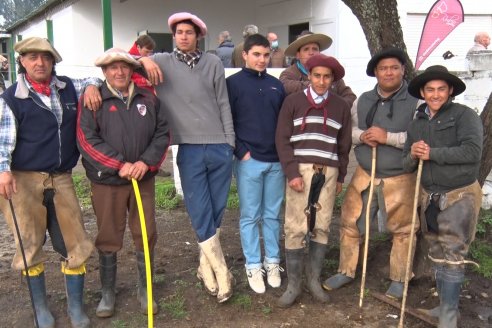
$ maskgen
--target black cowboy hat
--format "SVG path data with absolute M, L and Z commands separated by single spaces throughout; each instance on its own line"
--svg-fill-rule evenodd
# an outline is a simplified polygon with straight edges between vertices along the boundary
M 413 96 L 420 99 L 424 99 L 423 98 L 420 93 L 421 88 L 423 88 L 426 83 L 433 80 L 443 80 L 447 82 L 453 89 L 451 96 L 454 97 L 460 94 L 465 91 L 466 87 L 465 83 L 459 78 L 448 71 L 447 68 L 441 65 L 435 65 L 429 67 L 422 73 L 411 80 L 408 86 L 408 92 Z
M 373 77 L 375 76 L 374 71 L 377 65 L 382 59 L 391 58 L 395 58 L 399 60 L 402 65 L 406 65 L 406 57 L 405 53 L 401 50 L 397 48 L 386 48 L 375 54 L 370 60 L 367 65 L 366 74 L 369 76 Z

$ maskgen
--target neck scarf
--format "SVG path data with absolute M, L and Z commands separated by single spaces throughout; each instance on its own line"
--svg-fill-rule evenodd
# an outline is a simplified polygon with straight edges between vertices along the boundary
M 390 119 L 392 119 L 393 113 L 393 98 L 400 90 L 403 85 L 403 81 L 402 83 L 398 89 L 387 97 L 382 97 L 379 91 L 379 87 L 377 85 L 376 88 L 376 93 L 378 97 L 378 100 L 373 104 L 366 117 L 366 122 L 367 128 L 371 127 L 378 107 L 379 103 L 385 104 L 384 103 L 388 102 L 390 103 L 390 107 L 389 112 L 386 116 Z
M 297 67 L 301 72 L 302 74 L 307 75 L 308 75 L 308 71 L 306 69 L 301 63 L 298 59 L 296 62 Z
M 43 94 L 49 97 L 51 93 L 50 85 L 51 79 L 51 75 L 48 81 L 42 82 L 38 82 L 34 81 L 26 72 L 25 77 L 28 82 L 33 88 L 37 93 Z
M 326 122 L 327 120 L 327 110 L 325 106 L 329 102 L 330 98 L 331 97 L 327 97 L 325 100 L 318 104 L 317 105 L 312 97 L 310 90 L 307 90 L 306 94 L 308 102 L 309 102 L 310 106 L 305 112 L 302 119 L 301 130 L 302 131 L 304 131 L 306 123 L 306 118 L 311 110 L 323 110 L 323 130 L 326 134 L 327 130 Z
M 178 60 L 183 62 L 188 65 L 191 69 L 197 64 L 199 60 L 202 55 L 202 52 L 198 49 L 192 52 L 186 53 L 183 52 L 177 48 L 175 48 L 174 51 L 175 55 Z

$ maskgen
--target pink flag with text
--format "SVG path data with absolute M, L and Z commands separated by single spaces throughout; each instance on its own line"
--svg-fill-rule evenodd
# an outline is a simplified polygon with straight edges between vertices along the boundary
M 417 70 L 425 60 L 444 39 L 460 24 L 464 21 L 464 14 L 462 5 L 459 0 L 438 0 L 433 5 L 427 15 L 422 32 L 415 63 L 415 69 Z

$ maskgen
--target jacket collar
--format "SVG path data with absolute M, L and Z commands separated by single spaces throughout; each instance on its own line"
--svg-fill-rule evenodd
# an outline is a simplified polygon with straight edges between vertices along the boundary
M 15 93 L 15 97 L 19 99 L 26 99 L 29 97 L 29 93 L 32 92 L 30 88 L 30 84 L 26 81 L 25 74 L 21 73 L 20 75 L 19 73 L 17 80 L 17 84 Z M 66 87 L 66 83 L 60 80 L 55 76 L 53 76 L 50 85 L 50 89 L 54 86 L 56 90 L 63 89 Z
M 258 71 L 248 68 L 244 67 L 243 66 L 242 71 L 250 75 L 253 75 L 259 77 L 265 77 L 267 73 L 266 69 L 263 71 Z

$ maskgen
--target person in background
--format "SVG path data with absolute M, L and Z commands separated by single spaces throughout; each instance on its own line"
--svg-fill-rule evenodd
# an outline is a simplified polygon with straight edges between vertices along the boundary
M 117 261 L 117 252 L 123 247 L 123 240 L 128 214 L 128 225 L 133 239 L 136 252 L 138 279 L 138 298 L 142 313 L 147 313 L 147 290 L 144 248 L 137 204 L 131 180 L 135 178 L 138 182 L 145 217 L 151 263 L 153 263 L 155 245 L 157 238 L 155 215 L 155 176 L 166 155 L 170 140 L 168 125 L 159 101 L 154 93 L 135 85 L 131 78 L 134 69 L 141 64 L 125 51 L 117 48 L 112 48 L 96 59 L 95 65 L 101 68 L 106 79 L 100 90 L 103 99 L 102 108 L 95 113 L 86 108 L 80 110 L 77 128 L 77 143 L 82 156 L 82 162 L 91 183 L 92 204 L 97 220 L 98 232 L 95 243 L 99 253 L 99 270 L 102 289 L 102 298 L 96 310 L 97 317 L 110 317 L 114 314 Z M 152 300 L 153 314 L 158 312 L 157 304 Z
M 229 32 L 227 31 L 223 31 L 219 33 L 218 40 L 219 45 L 218 46 L 216 50 L 216 54 L 221 60 L 224 67 L 224 68 L 228 68 L 232 67 L 232 54 L 234 49 L 234 45 L 232 41 L 232 37 L 231 37 Z
M 267 33 L 267 38 L 270 43 L 271 52 L 269 66 L 267 67 L 277 68 L 281 68 L 286 67 L 285 60 L 284 50 L 283 49 L 279 47 L 279 43 L 278 38 L 276 34 L 272 32 L 268 32 L 270 33 Z
M 156 45 L 155 41 L 147 34 L 143 34 L 138 37 L 129 51 L 129 54 L 138 57 L 146 57 L 152 55 Z M 156 93 L 152 85 L 147 78 L 140 73 L 134 71 L 131 77 L 132 80 L 138 87 L 146 89 L 154 93 Z
M 340 193 L 347 171 L 351 141 L 350 109 L 346 101 L 331 91 L 331 84 L 343 78 L 345 70 L 335 58 L 318 54 L 309 59 L 306 64 L 310 86 L 302 91 L 291 94 L 284 100 L 278 121 L 276 133 L 276 145 L 281 164 L 287 179 L 285 218 L 285 252 L 288 282 L 288 288 L 276 303 L 281 307 L 290 307 L 302 293 L 301 286 L 305 247 L 310 251 L 305 266 L 306 286 L 312 296 L 319 302 L 329 302 L 329 297 L 322 289 L 319 278 L 324 263 L 328 240 L 329 228 L 331 221 L 336 194 Z
M 245 64 L 241 71 L 227 78 L 227 87 L 232 113 L 236 138 L 236 147 L 234 153 L 236 157 L 235 168 L 240 206 L 240 233 L 243 252 L 246 262 L 246 272 L 251 289 L 260 294 L 265 292 L 264 274 L 266 270 L 268 284 L 275 289 L 281 286 L 280 272 L 284 270 L 280 266 L 280 210 L 284 198 L 285 180 L 275 146 L 275 131 L 280 110 L 285 94 L 282 84 L 278 79 L 268 74 L 266 70 L 270 57 L 270 45 L 268 40 L 259 33 L 246 37 L 243 53 Z M 263 262 L 261 261 L 260 226 L 262 231 L 265 254 Z
M 386 224 L 380 226 L 379 230 L 387 229 L 393 236 L 389 265 L 389 276 L 391 283 L 385 295 L 397 299 L 402 298 L 406 269 L 406 260 L 409 246 L 415 251 L 415 245 L 409 245 L 412 220 L 413 197 L 415 189 L 415 175 L 404 171 L 401 158 L 408 124 L 412 121 L 419 100 L 407 93 L 407 82 L 403 79 L 405 70 L 406 55 L 401 49 L 389 48 L 376 53 L 367 64 L 366 75 L 376 77 L 377 82 L 373 89 L 362 94 L 354 103 L 352 110 L 352 142 L 356 145 L 354 150 L 358 165 L 347 188 L 341 210 L 340 239 L 340 257 L 338 273 L 325 281 L 322 286 L 328 290 L 338 289 L 354 280 L 358 261 L 361 242 L 366 230 L 366 209 L 370 205 L 370 224 L 380 216 Z M 376 147 L 374 199 L 369 200 L 370 176 L 372 165 L 372 151 Z M 415 233 L 419 230 L 417 223 Z
M 4 70 L 5 72 L 8 68 L 8 62 L 7 58 L 6 58 L 1 55 L 0 56 L 0 95 L 6 88 L 3 73 Z
M 329 48 L 332 43 L 332 39 L 326 35 L 317 33 L 313 33 L 309 31 L 303 31 L 296 40 L 291 43 L 285 50 L 285 56 L 295 57 L 294 63 L 283 71 L 279 78 L 288 94 L 304 90 L 309 86 L 310 82 L 308 78 L 308 72 L 306 68 L 307 61 L 313 56 Z M 340 96 L 351 106 L 357 97 L 352 91 L 350 87 L 346 86 L 342 78 L 331 83 L 332 92 Z
M 156 92 L 166 113 L 173 135 L 173 143 L 179 145 L 177 161 L 183 189 L 185 204 L 200 247 L 199 266 L 197 273 L 198 278 L 203 281 L 206 291 L 213 295 L 217 296 L 218 302 L 224 302 L 232 296 L 232 275 L 227 267 L 220 240 L 220 229 L 232 178 L 233 154 L 235 139 L 232 116 L 227 91 L 224 68 L 218 56 L 202 52 L 198 47 L 198 40 L 207 34 L 206 24 L 197 16 L 186 12 L 181 12 L 169 16 L 168 24 L 176 43 L 176 47 L 172 53 L 164 53 L 140 58 L 152 82 L 156 84 Z M 163 70 L 166 77 L 164 81 Z
M 466 57 L 470 57 L 470 54 L 482 51 L 487 50 L 489 45 L 490 45 L 490 35 L 486 32 L 482 31 L 477 33 L 476 34 L 474 38 L 474 44 L 468 51 Z
M 421 184 L 422 188 L 420 197 L 422 229 L 424 236 L 429 243 L 429 258 L 434 265 L 437 290 L 439 297 L 439 306 L 425 312 L 431 316 L 439 317 L 439 328 L 456 328 L 459 315 L 458 308 L 461 286 L 465 279 L 465 264 L 474 262 L 466 260 L 470 245 L 474 239 L 482 198 L 482 190 L 477 180 L 483 145 L 483 128 L 481 120 L 475 111 L 464 105 L 453 102 L 453 98 L 465 91 L 466 86 L 458 77 L 448 72 L 446 67 L 438 65 L 428 67 L 423 73 L 410 80 L 408 91 L 412 96 L 425 100 L 425 104 L 420 106 L 416 118 L 410 124 L 407 131 L 407 137 L 403 150 L 403 167 L 408 172 L 414 172 L 417 168 L 419 161 L 423 161 Z
M 86 267 L 85 263 L 91 254 L 93 245 L 85 230 L 81 211 L 76 194 L 71 172 L 79 158 L 76 140 L 77 107 L 80 96 L 84 91 L 84 103 L 93 109 L 99 108 L 101 101 L 97 89 L 102 83 L 97 78 L 77 79 L 56 75 L 55 65 L 63 60 L 60 55 L 47 39 L 39 37 L 29 37 L 15 44 L 14 49 L 19 55 L 17 59 L 19 75 L 17 81 L 0 96 L 0 196 L 0 208 L 14 236 L 16 247 L 12 267 L 29 276 L 36 316 L 40 327 L 55 327 L 55 320 L 49 309 L 46 294 L 44 266 L 47 256 L 43 248 L 48 230 L 54 250 L 62 256 L 61 270 L 64 275 L 67 299 L 67 311 L 73 327 L 90 327 L 90 321 L 83 308 L 83 296 Z M 26 273 L 9 201 L 14 207 L 28 268 Z
M 244 67 L 245 63 L 243 57 L 243 49 L 244 41 L 243 41 L 242 42 L 235 46 L 233 50 L 232 57 L 232 61 L 231 63 L 233 68 L 240 68 Z M 255 25 L 249 24 L 244 27 L 242 35 L 243 35 L 243 40 L 245 39 L 249 36 L 254 34 L 258 34 L 259 31 L 257 26 Z

